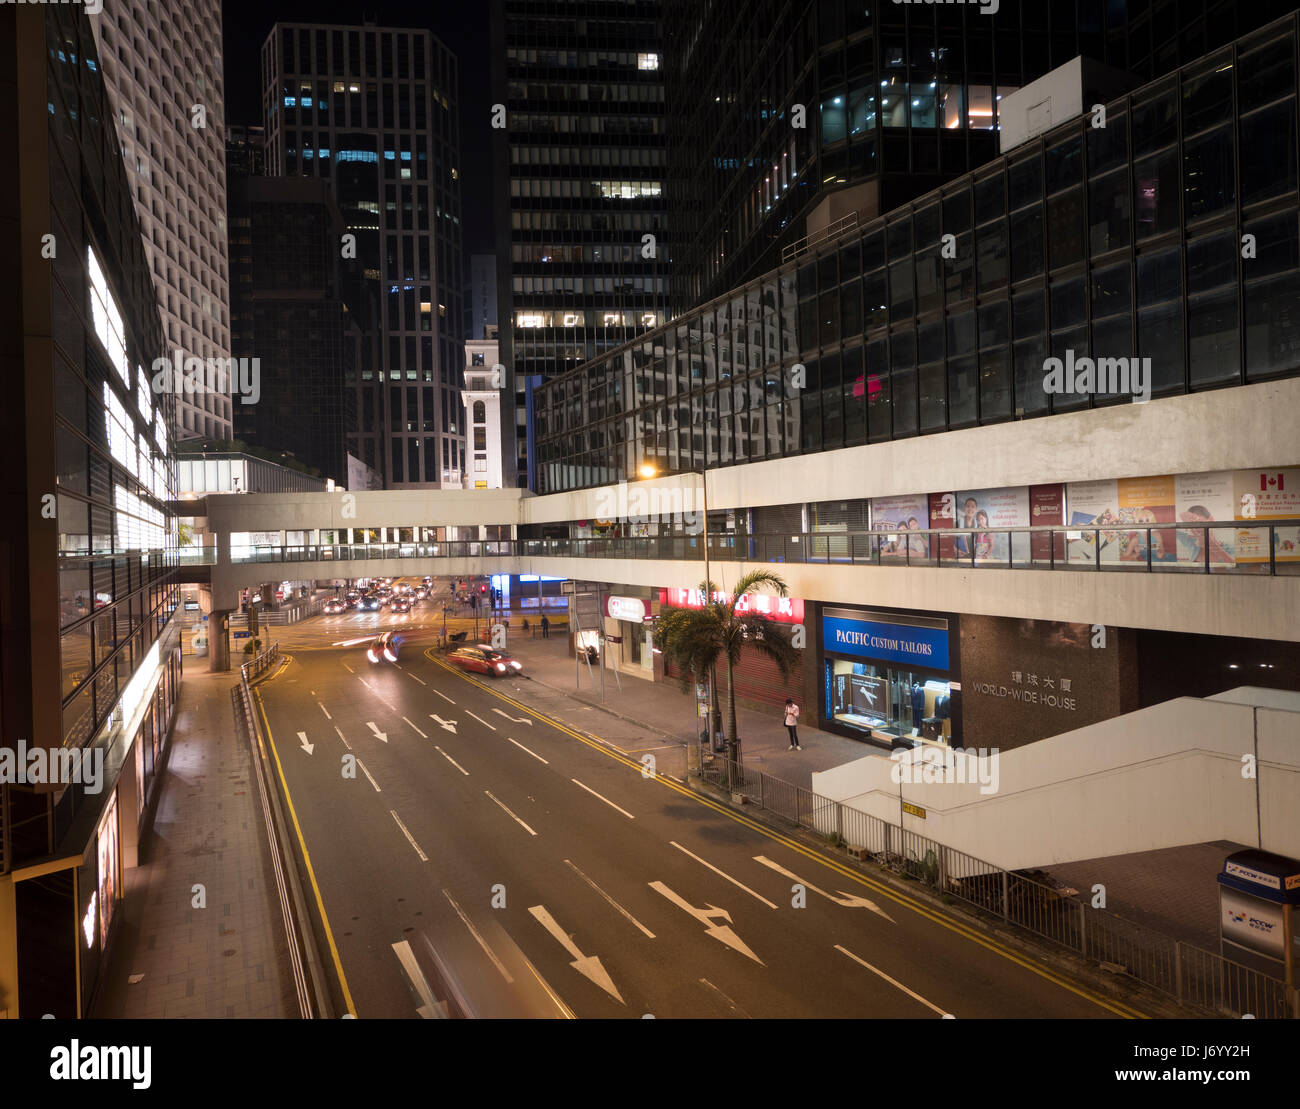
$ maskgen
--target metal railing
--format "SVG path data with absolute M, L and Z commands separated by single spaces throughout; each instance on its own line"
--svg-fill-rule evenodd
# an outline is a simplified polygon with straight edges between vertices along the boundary
M 254 680 L 279 659 L 278 640 L 266 650 L 255 655 L 251 661 L 241 665 L 241 676 L 244 683 Z
M 710 560 L 764 563 L 800 563 L 943 568 L 1036 570 L 1040 571 L 1235 574 L 1263 576 L 1300 575 L 1300 519 L 1192 524 L 1146 524 L 1136 527 L 1062 525 L 1002 528 L 756 534 L 731 532 L 637 537 L 451 541 L 435 543 L 342 544 L 238 547 L 232 550 L 233 563 L 335 562 L 370 559 L 520 557 L 564 557 L 677 561 L 703 559 L 706 541 Z
M 1098 966 L 1127 975 L 1185 1005 L 1235 1017 L 1249 1013 L 1259 1019 L 1300 1019 L 1300 990 L 1288 991 L 1285 983 L 1213 953 L 1155 931 L 1105 909 L 1096 909 L 1046 876 L 1006 870 L 886 820 L 823 797 L 801 787 L 721 757 L 705 758 L 702 777 L 767 811 L 847 847 L 863 849 L 875 861 L 1061 947 Z
M 859 211 L 853 210 L 830 223 L 826 227 L 787 246 L 782 251 L 782 265 L 787 262 L 858 227 L 859 223 Z

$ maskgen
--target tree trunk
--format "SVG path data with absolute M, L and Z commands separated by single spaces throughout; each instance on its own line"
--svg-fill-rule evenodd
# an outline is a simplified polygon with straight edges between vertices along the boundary
M 740 742 L 737 733 L 735 693 L 735 687 L 732 661 L 728 653 L 727 661 L 728 695 L 729 725 L 728 730 L 730 754 L 730 760 L 735 764 L 735 769 L 739 772 L 741 760 Z

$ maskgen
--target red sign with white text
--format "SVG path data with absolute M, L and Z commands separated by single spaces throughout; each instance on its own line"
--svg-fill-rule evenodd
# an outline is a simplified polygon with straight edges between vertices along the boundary
M 795 624 L 802 623 L 804 619 L 804 604 L 803 599 L 777 596 L 770 594 L 748 594 L 741 598 L 737 606 L 738 613 L 755 612 L 766 616 L 776 622 Z M 660 605 L 699 609 L 703 607 L 705 597 L 700 589 L 660 588 Z M 730 600 L 730 595 L 718 593 L 715 597 L 720 600 Z

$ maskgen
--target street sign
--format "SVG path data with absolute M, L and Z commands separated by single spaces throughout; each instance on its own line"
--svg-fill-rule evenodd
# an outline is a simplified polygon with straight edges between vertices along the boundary
M 236 639 L 251 638 L 251 632 L 247 631 L 236 631 L 232 633 L 232 638 Z

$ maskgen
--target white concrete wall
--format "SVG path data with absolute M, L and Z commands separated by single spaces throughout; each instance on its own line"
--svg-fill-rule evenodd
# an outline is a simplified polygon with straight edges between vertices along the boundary
M 813 776 L 812 791 L 895 824 L 900 820 L 900 798 L 927 810 L 925 819 L 905 814 L 903 827 L 1007 869 L 1018 869 L 1227 839 L 1300 858 L 1300 713 L 1260 708 L 1258 779 L 1243 776 L 1243 757 L 1254 753 L 1255 736 L 1252 706 L 1192 698 L 1181 698 L 1000 754 L 996 793 L 983 794 L 979 784 L 906 782 L 900 785 L 892 780 L 893 761 L 886 755 L 871 756 Z

